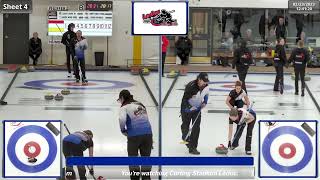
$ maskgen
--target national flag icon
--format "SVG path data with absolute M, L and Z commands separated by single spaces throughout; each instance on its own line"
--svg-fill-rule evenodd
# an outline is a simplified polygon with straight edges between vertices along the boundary
M 63 33 L 65 28 L 64 29 L 65 24 L 64 26 L 64 20 L 54 20 L 50 19 L 49 21 L 48 19 L 48 32 L 51 33 Z

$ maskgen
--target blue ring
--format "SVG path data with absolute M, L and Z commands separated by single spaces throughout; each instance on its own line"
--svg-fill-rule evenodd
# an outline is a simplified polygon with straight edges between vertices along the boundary
M 273 169 L 279 172 L 286 173 L 293 173 L 298 171 L 302 169 L 308 164 L 312 157 L 313 153 L 313 146 L 310 139 L 309 138 L 304 131 L 301 130 L 295 127 L 289 126 L 284 126 L 275 129 L 268 134 L 265 138 L 262 145 L 262 150 L 263 156 L 268 165 Z M 271 150 L 271 145 L 275 138 L 276 138 L 284 134 L 289 134 L 293 135 L 297 137 L 303 142 L 304 148 L 305 150 L 304 155 L 301 161 L 295 165 L 291 166 L 283 166 L 274 161 L 274 159 L 272 158 L 270 150 Z
M 114 85 L 107 87 L 91 87 L 85 86 L 73 87 L 67 86 L 69 87 L 63 87 L 49 86 L 44 84 L 46 83 L 59 81 L 63 81 L 74 82 L 74 80 L 68 79 L 52 79 L 50 80 L 41 80 L 31 81 L 24 83 L 25 86 L 38 88 L 51 89 L 60 89 L 65 88 L 77 90 L 92 90 L 111 89 L 118 89 L 130 87 L 134 85 L 134 84 L 126 82 L 119 81 L 103 80 L 90 80 L 90 82 L 104 82 L 111 83 Z
M 31 173 L 35 173 L 40 172 L 48 168 L 54 161 L 56 157 L 57 153 L 57 146 L 56 141 L 53 135 L 46 129 L 42 127 L 34 125 L 30 125 L 28 126 L 22 127 L 13 133 L 8 142 L 7 148 L 8 156 L 13 165 L 20 170 L 26 172 Z M 18 141 L 24 134 L 35 133 L 40 135 L 44 137 L 47 141 L 49 145 L 49 152 L 47 158 L 43 162 L 39 164 L 34 166 L 30 166 L 23 163 L 19 160 L 15 152 L 17 140 Z
M 254 82 L 245 82 L 249 84 L 249 83 L 253 84 L 268 85 L 272 87 L 270 89 L 258 90 L 246 89 L 249 90 L 251 92 L 258 92 L 273 91 L 273 89 L 274 83 L 270 83 Z M 219 84 L 230 83 L 234 84 L 234 81 L 220 81 L 218 82 L 209 82 L 209 84 Z M 212 91 L 221 91 L 219 92 L 224 91 L 222 92 L 228 91 L 229 93 L 230 89 L 223 89 L 209 88 L 211 92 Z M 284 85 L 284 89 L 289 90 L 293 89 L 293 86 L 289 85 Z

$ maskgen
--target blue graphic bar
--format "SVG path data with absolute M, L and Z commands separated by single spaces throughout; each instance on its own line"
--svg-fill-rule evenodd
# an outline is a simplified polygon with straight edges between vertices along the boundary
M 66 163 L 68 166 L 79 165 L 91 165 L 112 166 L 116 166 L 137 165 L 156 165 L 179 166 L 250 166 L 254 165 L 254 161 L 253 157 L 71 157 L 66 159 Z

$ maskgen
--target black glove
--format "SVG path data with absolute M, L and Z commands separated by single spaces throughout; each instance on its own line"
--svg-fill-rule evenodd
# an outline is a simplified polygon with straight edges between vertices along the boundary
M 231 141 L 229 141 L 228 144 L 228 148 L 231 148 Z
M 94 169 L 92 167 L 89 171 L 90 174 L 93 175 L 94 175 Z

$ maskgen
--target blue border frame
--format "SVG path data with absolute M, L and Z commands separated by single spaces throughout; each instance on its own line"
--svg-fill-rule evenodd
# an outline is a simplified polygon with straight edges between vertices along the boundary
M 188 0 L 184 1 L 142 1 L 144 0 L 135 1 L 133 0 L 132 2 L 132 6 L 131 23 L 131 35 L 134 36 L 141 36 L 139 35 L 148 36 L 153 36 L 170 35 L 188 35 L 189 25 L 189 2 Z M 135 34 L 134 31 L 134 3 L 143 3 L 141 2 L 146 3 L 150 2 L 157 3 L 186 3 L 186 33 L 184 34 Z
M 258 177 L 261 178 L 298 178 L 317 178 L 318 176 L 318 128 L 318 121 L 316 120 L 260 120 L 259 123 L 259 135 L 258 139 L 259 147 L 258 166 Z M 260 133 L 261 127 L 261 122 L 271 122 L 269 121 L 274 122 L 311 122 L 316 123 L 316 140 L 315 147 L 316 145 L 315 152 L 316 164 L 315 169 L 316 173 L 315 176 L 261 176 L 261 170 L 260 166 L 261 160 L 260 154 L 261 152 L 261 148 L 260 146 L 261 142 L 260 138 L 261 139 Z
M 5 123 L 8 122 L 60 122 L 60 130 L 62 129 L 62 120 L 4 120 L 2 121 L 3 125 L 3 173 L 2 177 L 5 178 L 37 178 L 35 179 L 44 178 L 61 178 L 62 172 L 61 168 L 62 166 L 62 158 L 61 147 L 62 134 L 61 136 L 62 131 L 60 131 L 60 141 L 58 144 L 60 145 L 60 176 L 6 176 L 5 173 L 5 155 L 6 151 L 5 146 Z

